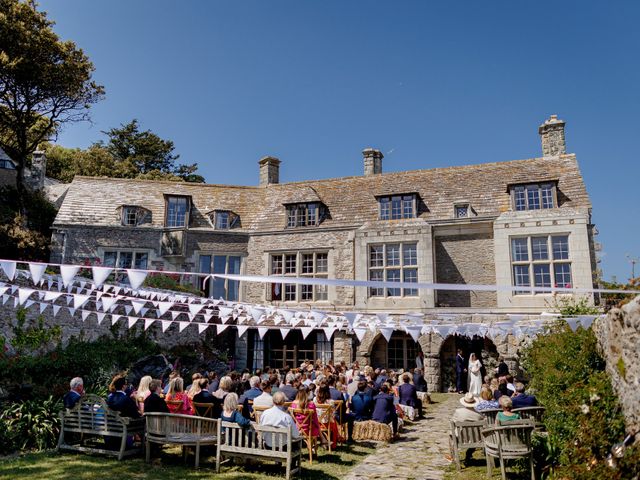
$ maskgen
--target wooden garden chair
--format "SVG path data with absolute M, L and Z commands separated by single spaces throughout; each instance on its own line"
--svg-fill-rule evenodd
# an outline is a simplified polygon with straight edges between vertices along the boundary
M 335 421 L 334 417 L 335 411 L 334 405 L 330 404 L 316 404 L 316 405 L 320 427 L 320 431 L 321 441 L 323 440 L 327 442 L 327 447 L 329 452 L 333 451 L 332 450 L 332 438 L 331 423 Z
M 510 421 L 508 424 L 497 426 L 488 427 L 482 430 L 482 434 L 484 441 L 485 454 L 487 458 L 487 474 L 491 479 L 493 471 L 493 458 L 499 459 L 502 477 L 503 480 L 506 480 L 506 468 L 505 464 L 506 460 L 524 458 L 528 458 L 529 460 L 531 475 L 531 480 L 535 480 L 535 476 L 533 460 L 533 451 L 531 443 L 531 434 L 534 429 L 533 423 L 528 421 Z
M 344 422 L 343 415 L 344 407 L 343 409 L 344 400 L 335 400 L 333 403 L 334 412 L 338 412 L 338 428 L 340 433 L 339 440 L 342 439 L 342 443 L 345 442 L 348 436 L 348 428 L 347 423 Z
M 533 423 L 536 430 L 544 430 L 545 427 L 543 421 L 543 417 L 545 412 L 545 408 L 541 406 L 536 406 L 532 407 L 526 407 L 514 408 L 512 411 L 519 414 L 522 420 L 531 420 Z
M 317 438 L 312 435 L 313 421 L 313 415 L 315 411 L 310 409 L 297 409 L 289 408 L 290 415 L 292 416 L 301 436 L 306 444 L 308 451 L 310 464 L 312 464 L 313 454 L 317 447 Z
M 202 417 L 209 418 L 213 418 L 213 403 L 203 403 L 193 402 L 192 404 L 194 408 L 196 415 Z
M 498 409 L 488 409 L 480 411 L 481 414 L 485 416 L 485 423 L 487 426 L 491 426 L 495 425 L 498 412 L 500 412 L 503 410 L 500 408 Z
M 272 407 L 262 406 L 254 406 L 251 415 L 251 420 L 257 423 L 259 423 L 261 414 L 266 410 Z
M 472 448 L 484 448 L 484 443 L 482 433 L 482 429 L 486 426 L 484 421 L 470 421 L 458 422 L 451 420 L 450 422 L 451 428 L 449 433 L 451 454 L 455 462 L 457 470 L 461 471 L 460 454 L 462 450 Z

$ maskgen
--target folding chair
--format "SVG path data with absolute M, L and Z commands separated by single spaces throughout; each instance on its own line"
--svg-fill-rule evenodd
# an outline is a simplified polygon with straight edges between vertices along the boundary
M 320 431 L 321 439 L 326 441 L 328 446 L 328 451 L 331 452 L 332 450 L 332 437 L 332 432 L 331 428 L 332 422 L 335 422 L 334 416 L 335 412 L 334 405 L 330 404 L 316 404 L 316 405 L 320 427 Z
M 297 409 L 289 408 L 289 413 L 293 418 L 300 433 L 307 447 L 309 454 L 310 465 L 312 463 L 313 453 L 317 446 L 317 438 L 312 435 L 313 418 L 314 410 L 308 409 Z

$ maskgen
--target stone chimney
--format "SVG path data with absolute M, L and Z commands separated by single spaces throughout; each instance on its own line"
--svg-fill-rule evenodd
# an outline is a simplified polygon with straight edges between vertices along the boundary
M 46 172 L 46 157 L 44 151 L 37 150 L 33 152 L 31 162 L 31 167 L 23 170 L 23 179 L 26 186 L 33 191 L 42 190 L 44 187 L 44 183 Z
M 382 173 L 382 160 L 384 156 L 379 150 L 371 148 L 367 148 L 363 150 L 364 164 L 364 175 L 367 176 Z
M 542 147 L 542 152 L 544 157 L 548 157 L 562 155 L 566 153 L 565 133 L 564 134 L 565 122 L 557 118 L 557 115 L 551 115 L 539 128 L 539 133 L 541 137 Z
M 261 186 L 271 184 L 275 184 L 279 183 L 279 166 L 281 162 L 278 158 L 269 156 L 264 157 L 258 162 L 260 167 L 259 180 L 259 185 Z

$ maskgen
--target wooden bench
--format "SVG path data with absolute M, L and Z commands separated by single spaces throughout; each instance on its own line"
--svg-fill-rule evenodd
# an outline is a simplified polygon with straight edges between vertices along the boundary
M 149 463 L 151 459 L 151 443 L 177 445 L 184 447 L 195 447 L 195 467 L 199 468 L 200 447 L 204 445 L 215 445 L 217 441 L 218 424 L 219 420 L 196 416 L 179 414 L 157 413 L 145 413 L 146 425 L 145 443 L 146 451 L 146 462 Z
M 497 409 L 489 409 L 481 410 L 480 413 L 485 416 L 485 424 L 489 426 L 492 426 L 496 424 L 496 419 L 499 412 L 503 411 L 501 407 Z
M 543 422 L 543 416 L 545 412 L 545 408 L 541 406 L 536 406 L 532 407 L 526 407 L 514 408 L 512 411 L 519 414 L 522 420 L 531 420 L 533 423 L 536 430 L 542 430 L 546 427 Z
M 272 460 L 278 463 L 285 463 L 286 469 L 286 479 L 290 480 L 292 474 L 301 472 L 302 447 L 302 438 L 294 439 L 291 427 L 274 427 L 255 425 L 251 428 L 244 428 L 235 423 L 220 421 L 218 425 L 218 444 L 216 454 L 216 473 L 220 472 L 221 461 L 227 457 L 236 457 L 250 459 Z M 268 438 L 271 447 L 267 446 L 265 439 Z
M 90 394 L 80 400 L 73 409 L 63 409 L 59 414 L 61 424 L 57 450 L 64 450 L 97 453 L 117 456 L 118 460 L 141 452 L 142 447 L 127 449 L 127 438 L 136 434 L 142 435 L 144 431 L 144 422 L 142 418 L 136 419 L 125 417 L 121 417 L 119 413 L 108 408 L 105 400 L 95 395 Z M 111 450 L 87 445 L 86 441 L 94 437 L 104 437 L 120 439 L 119 450 Z M 74 434 L 74 441 L 70 444 L 64 435 Z
M 482 433 L 482 429 L 486 426 L 484 421 L 470 421 L 458 422 L 451 420 L 450 422 L 451 428 L 449 433 L 450 441 L 451 454 L 455 462 L 458 472 L 461 468 L 460 459 L 460 454 L 463 449 L 476 448 L 484 448 L 484 443 Z

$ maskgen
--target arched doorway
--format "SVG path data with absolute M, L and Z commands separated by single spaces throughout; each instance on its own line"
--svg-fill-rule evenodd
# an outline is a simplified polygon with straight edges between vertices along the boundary
M 370 356 L 370 364 L 375 368 L 403 369 L 406 370 L 417 367 L 415 360 L 418 353 L 421 349 L 420 345 L 414 341 L 412 337 L 406 333 L 395 331 L 390 338 L 388 343 L 381 334 L 373 344 Z
M 473 352 L 480 359 L 483 366 L 482 373 L 483 379 L 488 371 L 492 371 L 497 365 L 498 353 L 496 346 L 490 338 L 478 336 L 469 337 L 454 335 L 447 338 L 443 343 L 440 350 L 441 378 L 441 391 L 446 392 L 451 391 L 455 391 L 456 379 L 456 372 L 455 370 L 457 349 L 461 349 L 465 358 L 465 365 L 468 364 L 470 354 Z M 464 383 L 466 389 L 466 379 Z

